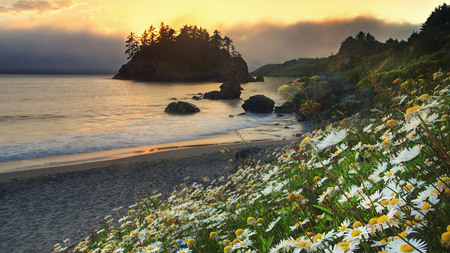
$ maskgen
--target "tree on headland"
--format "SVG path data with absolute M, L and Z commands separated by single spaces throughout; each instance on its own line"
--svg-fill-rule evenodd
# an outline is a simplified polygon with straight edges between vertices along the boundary
M 216 29 L 211 37 L 209 33 L 206 29 L 193 25 L 184 25 L 178 32 L 169 26 L 161 22 L 158 30 L 152 25 L 142 33 L 139 37 L 134 33 L 130 33 L 125 44 L 126 49 L 124 53 L 128 55 L 127 59 L 133 58 L 136 53 L 143 48 L 152 46 L 157 44 L 178 43 L 206 43 L 210 46 L 224 50 L 231 56 L 235 58 L 241 57 L 240 53 L 235 50 L 235 46 L 233 44 L 233 40 L 227 36 L 222 37 L 221 32 Z
M 124 53 L 128 55 L 127 59 L 131 59 L 139 50 L 139 41 L 136 36 L 132 31 L 127 37 L 127 42 L 126 40 L 125 44 L 126 49 Z
M 156 36 L 155 32 L 156 28 L 152 26 L 151 25 L 148 29 L 144 30 L 144 31 L 140 37 L 140 42 L 142 46 L 150 45 L 155 42 L 154 41 L 156 37 Z
M 223 45 L 227 52 L 230 53 L 230 49 L 233 43 L 233 41 L 227 36 L 226 35 L 223 39 Z
M 163 43 L 176 40 L 175 39 L 175 37 L 176 31 L 168 25 L 165 25 L 164 22 L 161 22 L 159 30 L 159 33 L 157 38 L 157 42 L 162 43 Z
M 210 44 L 215 47 L 220 48 L 222 46 L 223 42 L 223 41 L 220 31 L 217 30 L 216 29 L 210 39 Z

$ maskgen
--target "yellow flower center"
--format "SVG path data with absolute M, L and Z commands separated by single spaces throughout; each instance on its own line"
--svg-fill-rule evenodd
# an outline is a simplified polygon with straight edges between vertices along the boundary
M 425 211 L 430 209 L 430 204 L 429 203 L 425 203 L 422 207 L 422 210 Z
M 299 244 L 299 248 L 304 248 L 306 246 L 306 242 L 300 242 Z
M 421 106 L 417 105 L 416 106 L 408 108 L 406 111 L 406 114 L 409 114 L 419 109 Z
M 363 232 L 360 230 L 354 230 L 351 232 L 351 236 L 354 237 L 358 236 Z
M 236 236 L 239 236 L 243 234 L 244 232 L 244 230 L 242 229 L 237 229 L 235 232 Z
M 394 205 L 399 202 L 399 199 L 397 198 L 392 199 L 390 202 L 389 200 L 389 205 Z
M 389 201 L 387 200 L 383 200 L 383 202 L 382 200 L 380 204 L 383 206 L 385 206 L 389 204 Z
M 388 220 L 389 217 L 386 215 L 384 215 L 377 218 L 377 223 L 380 224 L 381 224 Z
M 391 119 L 386 122 L 386 126 L 388 126 L 392 124 L 395 120 L 393 119 Z
M 353 228 L 359 227 L 364 225 L 359 221 L 356 221 L 353 225 L 352 224 Z
M 390 178 L 392 176 L 392 172 L 390 170 L 386 175 L 386 177 Z
M 411 190 L 413 189 L 413 185 L 407 185 L 405 188 L 410 191 Z
M 313 240 L 315 243 L 323 237 L 323 234 L 318 234 L 314 236 L 313 239 Z
M 443 178 L 439 179 L 437 185 L 440 186 L 444 183 L 448 183 L 446 182 L 450 181 L 450 177 L 441 177 Z
M 407 244 L 404 244 L 400 246 L 400 251 L 403 252 L 410 252 L 414 251 L 414 249 L 411 245 Z
M 429 95 L 428 94 L 424 94 L 419 97 L 420 98 L 429 98 Z
M 341 226 L 339 230 L 341 232 L 342 232 L 348 227 L 346 226 Z
M 226 246 L 224 249 L 225 252 L 231 251 L 232 249 L 232 247 L 230 246 Z
M 253 223 L 255 220 L 255 218 L 253 217 L 248 217 L 247 219 L 247 223 Z
M 407 233 L 405 232 L 401 232 L 399 235 L 399 237 L 404 238 L 406 237 Z
M 301 141 L 301 144 L 303 144 L 312 139 L 308 137 L 307 137 L 305 138 Z
M 316 181 L 320 180 L 320 177 L 319 176 L 315 176 L 314 179 L 314 181 Z
M 445 242 L 449 242 L 450 240 L 450 232 L 445 232 L 441 235 L 441 239 Z
M 369 224 L 371 225 L 373 225 L 377 224 L 377 220 L 379 219 L 376 218 L 372 218 L 369 220 Z

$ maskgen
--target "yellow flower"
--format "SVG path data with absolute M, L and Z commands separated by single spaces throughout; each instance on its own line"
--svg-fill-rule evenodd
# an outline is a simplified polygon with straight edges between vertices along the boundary
M 438 186 L 442 186 L 443 184 L 448 182 L 450 181 L 450 177 L 443 177 L 439 179 L 437 183 Z
M 196 243 L 195 239 L 191 238 L 189 240 L 188 238 L 187 245 L 190 249 L 191 248 L 194 247 Z
M 232 247 L 231 246 L 227 246 L 225 247 L 224 248 L 224 252 L 228 252 L 232 251 Z
M 394 123 L 396 121 L 393 119 L 391 119 L 386 122 L 386 127 L 387 127 Z
M 248 225 L 252 225 L 256 224 L 256 219 L 253 217 L 248 217 L 247 219 L 247 223 Z
M 420 109 L 421 106 L 417 105 L 416 106 L 408 108 L 406 111 L 406 114 L 409 114 L 419 109 Z
M 213 239 L 217 238 L 217 233 L 215 232 L 211 232 L 209 235 L 210 239 Z
M 414 251 L 414 249 L 411 245 L 407 244 L 404 244 L 400 246 L 400 251 L 403 252 L 410 252 Z
M 354 237 L 355 237 L 361 234 L 363 232 L 360 230 L 354 230 L 351 232 L 351 236 Z
M 377 218 L 377 223 L 380 224 L 381 224 L 387 220 L 388 220 L 389 217 L 386 215 L 384 215 Z
M 347 118 L 345 118 L 341 120 L 340 124 L 341 126 L 345 124 L 345 123 L 349 121 L 349 119 Z
M 445 232 L 441 235 L 441 239 L 445 242 L 449 242 L 450 240 L 450 232 Z
M 307 137 L 305 138 L 301 141 L 301 145 L 305 144 L 307 141 L 311 140 L 311 138 Z
M 237 229 L 235 232 L 236 236 L 239 236 L 243 234 L 244 232 L 244 230 L 242 229 Z
M 352 226 L 354 228 L 356 228 L 362 226 L 364 225 L 359 221 L 356 221 Z
M 323 237 L 323 234 L 316 234 L 313 238 L 313 240 L 315 243 Z

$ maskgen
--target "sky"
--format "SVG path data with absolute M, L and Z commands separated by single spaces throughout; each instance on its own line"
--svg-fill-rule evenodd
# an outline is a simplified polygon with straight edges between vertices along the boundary
M 445 1 L 419 0 L 379 0 L 375 1 L 353 0 L 276 0 L 230 0 L 226 1 L 206 0 L 137 0 L 131 1 L 109 0 L 0 0 L 0 73 L 116 73 L 122 64 L 126 63 L 126 56 L 124 52 L 124 41 L 130 32 L 141 34 L 149 25 L 158 26 L 162 21 L 177 30 L 186 24 L 204 27 L 211 33 L 216 29 L 233 40 L 236 47 L 252 70 L 269 63 L 280 63 L 288 60 L 305 57 L 325 57 L 337 52 L 340 44 L 346 37 L 355 35 L 359 31 L 369 32 L 382 42 L 392 37 L 400 40 L 407 39 L 413 31 L 418 31 L 421 25 L 438 5 L 442 5 Z

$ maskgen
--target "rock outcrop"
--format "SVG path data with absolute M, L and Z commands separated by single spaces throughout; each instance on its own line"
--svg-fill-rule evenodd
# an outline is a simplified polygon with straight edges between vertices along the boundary
M 205 93 L 203 97 L 205 99 L 236 99 L 240 98 L 241 92 L 243 89 L 240 84 L 237 73 L 234 73 L 229 75 L 227 79 L 220 87 L 220 91 L 213 91 Z
M 273 111 L 275 102 L 271 99 L 263 95 L 255 95 L 246 100 L 242 106 L 242 107 L 246 112 L 259 113 L 272 113 Z
M 240 57 L 232 57 L 226 50 L 213 47 L 207 44 L 198 43 L 194 44 L 173 42 L 166 44 L 158 44 L 141 48 L 131 60 L 120 68 L 119 73 L 114 76 L 114 79 L 145 81 L 212 81 L 221 82 L 225 81 L 227 76 L 230 71 L 236 72 L 240 82 L 248 82 L 250 79 L 246 62 Z
M 286 114 L 292 114 L 294 111 L 295 107 L 294 103 L 288 101 L 286 102 L 285 102 L 280 106 L 275 107 L 274 110 L 275 113 Z
M 198 112 L 200 112 L 200 109 L 196 106 L 193 104 L 186 102 L 180 101 L 176 101 L 178 102 L 173 102 L 168 105 L 165 109 L 166 114 L 167 113 L 180 114 L 190 114 Z

